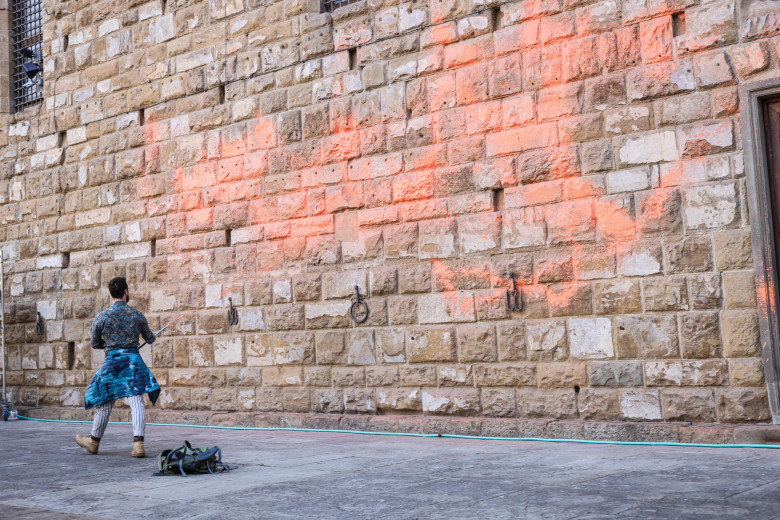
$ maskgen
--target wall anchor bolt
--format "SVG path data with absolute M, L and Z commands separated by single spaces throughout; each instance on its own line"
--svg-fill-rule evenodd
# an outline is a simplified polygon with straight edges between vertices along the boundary
M 232 298 L 229 296 L 229 309 L 227 315 L 228 323 L 233 326 L 238 324 L 239 320 L 238 310 L 233 306 Z
M 41 312 L 37 312 L 36 327 L 36 334 L 39 336 L 44 336 L 45 332 L 45 325 L 44 320 L 40 313 Z
M 523 307 L 522 295 L 522 291 L 517 288 L 516 278 L 514 273 L 509 273 L 509 277 L 511 281 L 511 289 L 507 289 L 507 299 L 508 309 L 511 311 L 522 311 Z

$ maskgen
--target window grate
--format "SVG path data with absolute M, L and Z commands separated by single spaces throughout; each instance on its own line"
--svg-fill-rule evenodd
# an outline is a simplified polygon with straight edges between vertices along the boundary
M 362 0 L 321 0 L 321 12 L 334 12 L 337 8 L 356 3 Z
M 13 95 L 14 109 L 17 111 L 43 100 L 43 82 L 42 59 L 43 48 L 42 29 L 42 0 L 12 0 L 12 19 L 13 83 Z M 38 73 L 31 79 L 25 71 L 24 66 L 28 67 L 32 64 L 39 67 Z

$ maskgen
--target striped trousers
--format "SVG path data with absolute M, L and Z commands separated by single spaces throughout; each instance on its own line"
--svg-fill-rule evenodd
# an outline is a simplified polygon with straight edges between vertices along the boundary
M 143 395 L 129 396 L 126 399 L 131 409 L 134 436 L 144 436 L 145 426 L 145 408 L 143 399 Z M 109 416 L 114 405 L 114 401 L 110 401 L 95 408 L 95 413 L 93 421 L 92 436 L 98 439 L 102 438 L 109 420 Z

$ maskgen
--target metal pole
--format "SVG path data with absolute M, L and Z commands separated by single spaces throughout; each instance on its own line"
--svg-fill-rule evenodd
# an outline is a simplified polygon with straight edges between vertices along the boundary
M 3 401 L 7 401 L 6 384 L 6 356 L 5 333 L 5 323 L 4 318 L 5 314 L 4 305 L 4 276 L 2 252 L 0 248 L 0 342 L 2 345 L 2 363 L 3 393 L 2 397 Z

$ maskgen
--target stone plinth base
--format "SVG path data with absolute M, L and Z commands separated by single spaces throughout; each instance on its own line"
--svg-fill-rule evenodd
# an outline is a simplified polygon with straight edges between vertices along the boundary
M 162 424 L 183 424 L 275 428 L 291 428 L 377 432 L 439 434 L 510 438 L 576 439 L 633 442 L 667 442 L 725 444 L 755 444 L 780 443 L 780 425 L 758 424 L 744 425 L 638 422 L 617 422 L 574 420 L 474 418 L 418 416 L 407 415 L 385 416 L 278 413 L 240 413 L 197 411 L 162 411 L 147 408 L 147 422 Z M 32 418 L 68 420 L 92 420 L 92 412 L 76 408 L 38 407 L 19 409 L 20 415 Z M 114 408 L 111 421 L 130 421 L 130 410 Z

